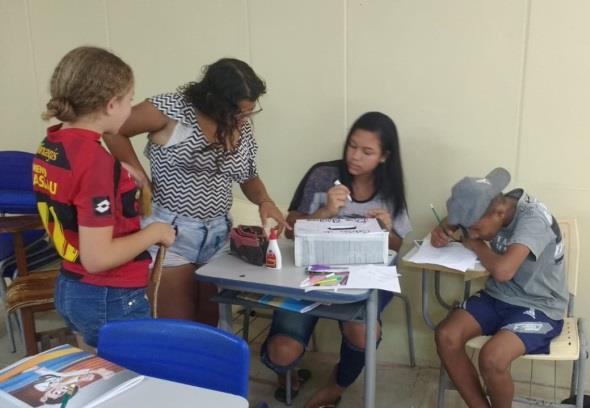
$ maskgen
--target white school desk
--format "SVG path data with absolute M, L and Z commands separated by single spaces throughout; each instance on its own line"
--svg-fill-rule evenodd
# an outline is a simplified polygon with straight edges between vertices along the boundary
M 463 277 L 464 287 L 464 300 L 469 297 L 471 286 L 471 282 L 475 279 L 487 277 L 489 274 L 481 264 L 477 263 L 475 267 L 464 272 L 439 265 L 422 263 L 415 263 L 407 260 L 417 252 L 418 248 L 414 246 L 401 260 L 400 266 L 417 269 L 421 269 L 422 273 L 421 277 L 422 295 L 422 315 L 425 322 L 433 331 L 437 325 L 431 321 L 429 310 L 429 294 L 427 278 L 428 272 L 434 272 L 434 277 L 435 295 L 437 300 L 440 305 L 449 310 L 453 307 L 444 301 L 440 293 L 440 272 Z
M 157 408 L 164 407 L 168 408 L 195 407 L 204 407 L 243 408 L 248 408 L 248 401 L 244 398 L 240 396 L 198 387 L 146 376 L 146 378 L 138 384 L 98 405 L 101 408 L 132 408 L 136 407 L 141 408 Z
M 364 407 L 375 408 L 376 333 L 378 306 L 377 290 L 348 290 L 339 292 L 327 291 L 312 291 L 306 292 L 299 287 L 305 276 L 305 268 L 294 266 L 294 243 L 290 240 L 280 240 L 279 244 L 282 256 L 282 269 L 274 270 L 249 264 L 224 249 L 207 264 L 196 270 L 198 280 L 216 284 L 218 288 L 288 297 L 332 304 L 342 304 L 360 302 L 366 302 L 365 314 L 366 330 L 365 377 Z M 230 303 L 220 303 L 220 328 L 232 332 Z

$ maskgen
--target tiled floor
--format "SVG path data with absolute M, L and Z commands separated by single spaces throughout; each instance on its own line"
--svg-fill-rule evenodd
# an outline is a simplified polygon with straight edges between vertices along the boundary
M 438 368 L 426 367 L 411 367 L 383 362 L 378 362 L 377 371 L 376 407 L 431 408 L 435 406 L 438 378 Z M 250 399 L 252 407 L 256 402 L 265 401 L 272 407 L 284 407 L 285 405 L 274 400 L 273 396 L 276 378 L 272 372 L 260 363 L 258 356 L 260 345 L 265 336 L 269 321 L 265 319 L 252 319 L 250 335 L 252 354 L 250 385 Z M 305 402 L 311 395 L 326 379 L 337 359 L 337 354 L 311 351 L 306 354 L 302 366 L 312 370 L 312 378 L 305 385 L 291 406 L 295 408 L 304 406 Z M 17 353 L 11 353 L 5 326 L 0 324 L 0 367 L 3 367 L 23 357 L 23 346 L 17 337 Z M 339 408 L 357 408 L 363 406 L 363 379 L 362 377 L 345 392 Z M 37 321 L 43 331 L 61 326 L 60 318 L 51 312 L 47 312 Z M 447 391 L 445 407 L 450 408 L 461 408 L 466 407 L 455 391 Z M 537 386 L 533 390 L 535 395 L 553 398 L 553 388 Z M 557 398 L 565 398 L 567 390 L 557 389 Z M 529 384 L 517 384 L 517 388 L 528 392 Z M 516 403 L 513 407 L 521 407 Z

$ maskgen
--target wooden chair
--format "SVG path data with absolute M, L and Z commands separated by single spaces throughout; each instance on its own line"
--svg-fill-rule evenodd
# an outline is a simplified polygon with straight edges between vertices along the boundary
M 585 323 L 583 319 L 574 317 L 574 299 L 577 292 L 579 264 L 579 240 L 578 229 L 576 220 L 563 220 L 559 222 L 563 238 L 565 259 L 566 264 L 565 271 L 567 275 L 569 294 L 570 292 L 567 314 L 561 334 L 551 342 L 549 354 L 543 354 L 525 355 L 519 358 L 531 361 L 531 373 L 533 369 L 534 361 L 554 361 L 554 365 L 559 361 L 573 361 L 570 391 L 570 396 L 575 403 L 571 404 L 559 403 L 555 401 L 545 401 L 526 396 L 515 396 L 514 401 L 536 406 L 551 407 L 573 407 L 582 408 L 584 403 L 584 388 L 586 372 L 586 361 L 588 357 L 588 349 L 585 328 Z M 437 404 L 437 408 L 444 408 L 444 393 L 446 389 L 455 389 L 446 372 L 441 366 Z M 466 346 L 474 350 L 480 350 L 490 337 L 486 336 L 479 336 L 469 341 Z
M 33 355 L 39 352 L 37 341 L 41 338 L 36 328 L 33 314 L 54 309 L 53 297 L 55 282 L 59 269 L 53 269 L 45 271 L 30 273 L 27 266 L 26 253 L 22 238 L 23 231 L 36 228 L 41 228 L 41 221 L 37 215 L 27 215 L 24 216 L 0 217 L 0 232 L 8 232 L 14 235 L 14 244 L 18 274 L 7 288 L 5 301 L 6 311 L 9 315 L 16 312 L 20 313 L 22 324 L 22 329 L 26 351 L 26 355 Z
M 19 312 L 21 319 L 22 329 L 27 356 L 38 353 L 37 341 L 40 337 L 36 330 L 34 318 L 34 313 L 54 309 L 53 300 L 54 281 L 57 275 L 57 270 L 50 270 L 43 272 L 35 272 L 29 276 L 29 268 L 27 264 L 27 255 L 23 237 L 24 233 L 33 230 L 39 230 L 43 228 L 41 220 L 37 212 L 36 198 L 33 189 L 32 162 L 35 155 L 29 152 L 13 151 L 0 151 L 0 233 L 12 234 L 15 259 L 18 273 L 6 290 L 5 298 L 8 327 L 12 341 L 13 337 L 10 317 Z
M 166 247 L 160 246 L 157 253 L 150 275 L 149 291 L 151 303 L 152 315 L 153 318 L 158 318 L 158 296 L 164 259 L 166 252 Z

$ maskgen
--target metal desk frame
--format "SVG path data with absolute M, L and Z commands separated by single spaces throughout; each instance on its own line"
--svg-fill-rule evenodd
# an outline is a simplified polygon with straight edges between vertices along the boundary
M 375 408 L 376 362 L 376 330 L 378 314 L 378 290 L 348 290 L 344 292 L 320 291 L 312 291 L 306 292 L 298 286 L 305 277 L 305 268 L 294 266 L 293 241 L 281 240 L 280 246 L 283 258 L 283 268 L 279 270 L 273 270 L 249 264 L 223 250 L 207 264 L 196 270 L 196 276 L 198 280 L 216 284 L 218 288 L 296 298 L 316 302 L 339 304 L 362 302 L 366 302 L 365 317 L 366 326 L 365 377 L 364 407 L 369 408 Z M 220 304 L 220 327 L 225 330 L 232 331 L 231 315 L 231 304 Z
M 481 264 L 476 265 L 476 267 L 465 272 L 460 271 L 444 267 L 439 265 L 420 263 L 415 263 L 407 260 L 417 252 L 418 248 L 414 247 L 401 259 L 400 266 L 417 269 L 421 269 L 422 309 L 422 317 L 426 324 L 430 329 L 435 330 L 436 324 L 431 320 L 430 313 L 428 281 L 428 272 L 434 272 L 434 278 L 435 296 L 439 304 L 447 310 L 451 310 L 453 306 L 444 300 L 440 292 L 440 272 L 463 277 L 464 287 L 463 297 L 465 301 L 469 297 L 471 289 L 471 284 L 473 280 L 489 276 L 489 274 Z

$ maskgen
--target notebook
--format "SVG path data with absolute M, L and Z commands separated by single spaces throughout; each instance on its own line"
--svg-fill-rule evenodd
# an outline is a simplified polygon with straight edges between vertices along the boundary
M 68 408 L 90 408 L 124 391 L 140 382 L 144 377 L 136 373 L 88 352 L 69 345 L 62 345 L 33 356 L 25 358 L 5 368 L 0 371 L 0 406 L 28 407 L 55 407 L 67 405 Z

